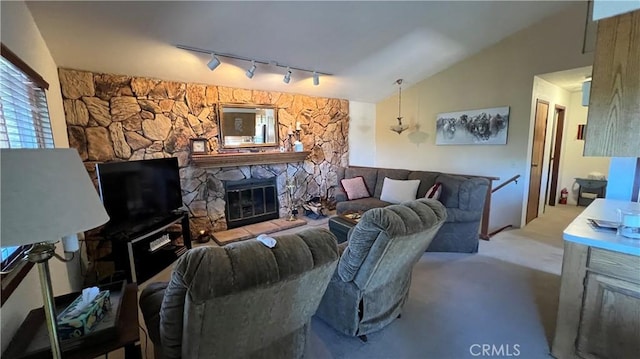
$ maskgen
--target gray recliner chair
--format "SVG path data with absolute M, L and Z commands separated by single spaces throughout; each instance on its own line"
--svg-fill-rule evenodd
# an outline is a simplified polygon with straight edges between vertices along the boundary
M 338 248 L 341 254 L 337 270 L 330 282 L 316 315 L 337 330 L 347 335 L 357 336 L 366 341 L 366 334 L 382 329 L 398 317 L 408 296 L 413 266 L 423 254 L 446 219 L 446 209 L 440 202 L 430 199 L 420 199 L 411 202 L 379 208 L 370 209 L 363 214 L 358 224 L 350 231 L 347 242 L 341 243 Z
M 140 305 L 154 348 L 156 358 L 299 358 L 303 356 L 310 326 L 310 318 L 316 311 L 323 294 L 336 267 L 338 258 L 335 236 L 325 229 L 308 229 L 295 234 L 276 237 L 277 245 L 272 249 L 255 240 L 233 243 L 223 247 L 201 247 L 190 250 L 178 260 L 169 283 L 153 283 L 143 291 L 140 298 Z

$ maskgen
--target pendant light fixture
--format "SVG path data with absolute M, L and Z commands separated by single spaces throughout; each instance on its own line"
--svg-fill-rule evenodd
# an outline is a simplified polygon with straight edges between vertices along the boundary
M 399 88 L 398 97 L 398 116 L 397 118 L 398 124 L 390 127 L 391 130 L 399 134 L 408 129 L 409 126 L 405 125 L 402 124 L 401 107 L 401 87 L 403 80 L 399 79 L 394 83 L 398 84 Z

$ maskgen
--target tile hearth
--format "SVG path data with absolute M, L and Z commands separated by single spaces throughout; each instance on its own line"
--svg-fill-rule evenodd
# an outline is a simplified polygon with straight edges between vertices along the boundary
M 307 221 L 299 218 L 294 221 L 289 221 L 285 219 L 276 219 L 249 225 L 224 231 L 214 232 L 213 235 L 214 240 L 219 246 L 238 241 L 254 238 L 261 234 L 268 234 L 306 225 Z

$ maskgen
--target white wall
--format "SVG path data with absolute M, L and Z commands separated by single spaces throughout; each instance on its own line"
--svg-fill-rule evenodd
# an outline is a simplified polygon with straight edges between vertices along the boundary
M 11 50 L 36 71 L 50 84 L 47 96 L 54 140 L 57 147 L 68 147 L 68 143 L 65 120 L 59 81 L 56 65 L 29 11 L 23 2 L 11 2 L 1 1 L 1 41 Z M 15 332 L 30 310 L 42 305 L 42 298 L 37 270 L 35 266 L 29 273 L 0 310 L 1 338 L 1 351 L 4 351 Z M 58 295 L 67 293 L 80 289 L 79 263 L 75 261 L 66 265 L 53 258 L 50 263 L 54 293 Z M 62 255 L 61 245 L 57 252 Z
M 530 164 L 530 129 L 532 89 L 535 75 L 592 65 L 592 54 L 581 54 L 584 29 L 584 4 L 575 3 L 562 12 L 517 33 L 465 60 L 427 79 L 403 89 L 403 117 L 414 126 L 412 130 L 399 135 L 389 130 L 397 115 L 397 100 L 395 94 L 377 104 L 376 125 L 376 166 L 384 167 L 431 170 L 447 172 L 494 176 L 502 178 L 497 184 L 517 174 L 523 176 L 517 184 L 512 183 L 493 194 L 489 229 L 495 229 L 511 224 L 520 227 Z M 435 146 L 435 120 L 438 113 L 471 109 L 478 109 L 498 106 L 510 106 L 510 120 L 507 145 Z
M 578 196 L 578 187 L 575 182 L 575 178 L 586 178 L 591 172 L 600 172 L 606 176 L 609 172 L 610 157 L 587 157 L 583 156 L 584 146 L 585 140 L 577 140 L 578 125 L 582 124 L 586 124 L 587 120 L 588 107 L 582 105 L 582 92 L 574 92 L 570 94 L 570 100 L 565 119 L 565 131 L 563 137 L 563 145 L 561 159 L 561 168 L 559 184 L 559 188 L 561 189 L 566 187 L 569 191 L 568 204 L 576 205 Z
M 547 116 L 547 125 L 545 134 L 544 153 L 542 168 L 542 173 L 538 211 L 539 216 L 544 213 L 545 206 L 548 201 L 547 197 L 551 191 L 549 176 L 551 170 L 549 166 L 557 128 L 557 118 L 555 110 L 556 105 L 567 109 L 570 102 L 570 93 L 562 88 L 536 76 L 534 82 L 532 96 L 530 122 L 530 133 L 528 153 L 529 159 L 532 154 L 533 131 L 535 120 L 535 112 L 537 100 L 542 100 L 549 103 L 549 108 Z M 528 201 L 528 188 L 525 188 L 523 201 Z M 526 216 L 526 211 L 523 211 L 523 216 Z M 559 176 L 562 174 L 562 169 L 560 169 Z M 558 189 L 557 197 L 560 191 Z M 566 127 L 566 122 L 563 132 Z M 530 170 L 528 175 L 530 176 Z
M 375 166 L 376 149 L 375 134 L 376 130 L 375 126 L 376 120 L 376 105 L 372 103 L 350 101 L 349 106 L 349 165 L 360 166 Z

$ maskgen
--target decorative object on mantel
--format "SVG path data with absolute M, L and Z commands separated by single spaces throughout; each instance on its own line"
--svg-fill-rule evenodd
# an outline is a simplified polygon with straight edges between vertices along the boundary
M 402 123 L 401 108 L 401 87 L 403 80 L 404 79 L 399 79 L 394 83 L 398 84 L 399 91 L 398 94 L 398 116 L 397 118 L 398 124 L 390 127 L 391 130 L 399 134 L 408 129 L 410 127 L 407 125 L 403 125 Z
M 250 79 L 254 77 L 257 64 L 279 68 L 285 68 L 286 70 L 283 80 L 284 83 L 288 84 L 291 80 L 292 70 L 303 72 L 312 73 L 313 85 L 318 87 L 319 83 L 319 75 L 332 76 L 330 73 L 283 64 L 276 61 L 243 56 L 227 53 L 222 53 L 210 50 L 184 45 L 177 44 L 176 47 L 184 50 L 211 55 L 211 59 L 207 65 L 212 72 L 220 65 L 220 61 L 218 57 L 222 57 L 249 62 L 251 63 L 251 65 L 246 72 L 246 76 Z
M 61 358 L 61 349 L 48 261 L 54 256 L 62 261 L 67 262 L 73 260 L 63 258 L 56 253 L 56 243 L 62 238 L 64 250 L 74 252 L 79 250 L 77 234 L 104 224 L 110 219 L 101 203 L 94 186 L 76 149 L 1 149 L 0 173 L 2 186 L 1 208 L 5 209 L 2 214 L 0 226 L 0 235 L 3 247 L 33 245 L 26 253 L 26 260 L 37 263 L 44 303 L 44 309 L 53 358 Z
M 438 114 L 436 124 L 436 145 L 455 145 L 476 144 L 503 145 L 507 143 L 507 132 L 509 120 L 509 112 L 510 108 L 508 106 L 501 107 L 462 111 Z
M 302 142 L 300 141 L 301 137 L 301 123 L 298 121 L 296 121 L 295 126 L 295 132 L 290 126 L 287 133 L 288 137 L 288 142 L 289 142 L 288 146 L 290 151 L 299 152 L 304 151 Z
M 191 139 L 190 140 L 190 152 L 192 156 L 195 155 L 203 155 L 208 153 L 208 140 L 205 138 L 193 138 Z

